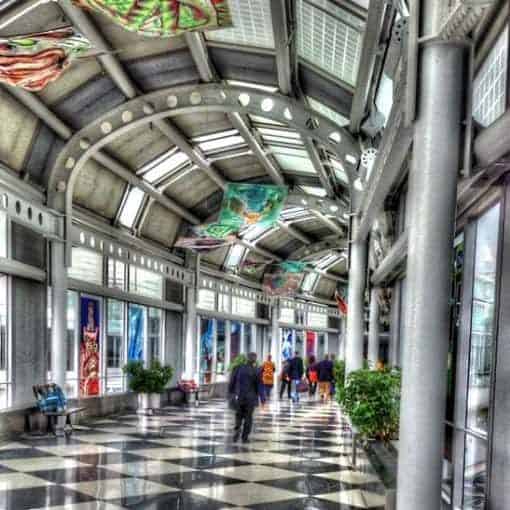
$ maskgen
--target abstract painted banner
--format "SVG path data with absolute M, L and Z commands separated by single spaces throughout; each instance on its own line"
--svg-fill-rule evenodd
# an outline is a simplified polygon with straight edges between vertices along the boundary
M 281 346 L 281 354 L 282 360 L 290 360 L 293 355 L 293 341 L 292 334 L 293 336 L 292 330 L 288 329 L 282 329 Z
M 232 229 L 223 229 L 215 228 L 215 224 L 209 224 L 211 225 L 197 226 L 190 227 L 185 235 L 179 237 L 173 246 L 188 249 L 198 252 L 206 252 L 221 248 L 231 244 L 236 240 L 236 236 L 229 233 Z M 223 237 L 221 237 L 220 232 L 223 232 Z
M 273 227 L 279 219 L 288 191 L 285 186 L 250 184 L 238 184 L 230 183 L 225 191 L 218 221 L 219 224 L 234 229 L 238 231 L 245 227 L 255 224 L 260 227 L 265 228 Z
M 109 17 L 114 22 L 126 29 L 144 36 L 163 37 L 169 37 L 176 36 L 189 31 L 217 29 L 232 26 L 232 20 L 228 0 L 74 0 L 77 5 L 84 8 L 100 12 Z
M 80 297 L 80 324 L 81 328 L 80 361 L 80 397 L 99 395 L 100 390 L 99 379 L 100 361 L 99 363 L 100 327 L 100 300 L 86 297 Z
M 302 281 L 307 264 L 306 262 L 294 261 L 286 261 L 282 262 L 270 264 L 264 275 L 263 286 L 263 290 L 267 293 L 273 296 L 293 296 L 298 290 Z
M 306 331 L 305 335 L 306 341 L 306 356 L 308 357 L 312 356 L 316 356 L 316 353 L 317 333 L 312 331 Z
M 129 361 L 143 361 L 143 349 L 145 329 L 144 321 L 145 315 L 143 307 L 136 305 L 130 304 L 128 313 L 129 329 L 128 358 Z
M 79 34 L 71 27 L 65 27 L 45 32 L 0 38 L 0 82 L 4 82 L 10 85 L 23 88 L 30 91 L 40 91 L 49 83 L 56 80 L 70 64 L 73 60 L 91 48 L 89 41 Z

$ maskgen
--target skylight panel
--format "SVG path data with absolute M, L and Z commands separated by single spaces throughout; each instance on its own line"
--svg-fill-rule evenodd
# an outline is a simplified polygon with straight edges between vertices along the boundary
M 265 227 L 255 224 L 246 228 L 241 234 L 243 238 L 249 241 L 254 241 L 260 238 L 263 234 L 272 229 L 272 227 Z
M 310 107 L 314 110 L 321 114 L 341 127 L 349 126 L 350 122 L 349 119 L 337 112 L 331 108 L 316 100 L 309 96 L 307 96 L 307 100 Z
M 316 273 L 310 272 L 305 275 L 305 276 L 303 280 L 302 286 L 301 288 L 303 292 L 311 292 L 313 289 L 319 277 L 320 276 Z
M 274 86 L 265 85 L 257 83 L 235 80 L 226 80 L 229 85 L 234 86 L 238 86 L 255 89 L 260 90 L 267 92 L 274 93 L 278 91 L 278 87 Z
M 225 266 L 230 269 L 234 268 L 239 265 L 243 257 L 246 250 L 244 246 L 240 244 L 236 244 L 231 247 L 229 254 L 225 263 Z
M 281 212 L 281 218 L 285 220 L 295 220 L 299 218 L 307 217 L 309 213 L 303 208 L 301 207 L 292 207 L 285 210 Z
M 285 124 L 273 120 L 269 118 L 250 114 L 249 117 L 252 123 L 255 124 L 262 124 L 280 126 L 285 126 Z
M 332 157 L 330 157 L 327 163 L 330 167 L 332 167 L 336 177 L 342 182 L 346 184 L 348 183 L 348 177 L 344 167 L 343 166 L 339 161 Z
M 198 147 L 205 152 L 217 151 L 218 150 L 247 144 L 244 139 L 237 130 L 233 129 L 194 138 L 193 141 L 198 144 Z
M 328 0 L 296 0 L 296 6 L 298 30 L 298 55 L 306 61 L 353 86 L 356 82 L 361 54 L 364 25 L 363 20 L 351 14 Z
M 301 136 L 298 132 L 291 130 L 275 129 L 273 128 L 259 127 L 258 130 L 261 134 L 265 135 L 269 135 L 286 138 L 301 140 Z
M 273 155 L 281 168 L 285 171 L 311 174 L 315 175 L 316 171 L 305 150 L 299 150 L 285 147 L 285 148 L 270 145 Z
M 230 0 L 230 7 L 232 15 L 233 27 L 211 31 L 207 32 L 207 39 L 213 41 L 266 48 L 275 48 L 270 6 L 270 0 Z
M 321 258 L 317 261 L 316 265 L 319 269 L 324 270 L 333 265 L 339 260 L 342 256 L 336 253 L 331 253 L 333 254 L 328 254 Z
M 119 218 L 119 222 L 123 225 L 129 228 L 132 228 L 136 219 L 145 195 L 145 193 L 140 189 L 136 187 L 131 187 L 128 192 L 121 211 Z
M 270 135 L 262 135 L 262 137 L 263 141 L 269 144 L 273 143 L 277 144 L 281 144 L 285 145 L 290 144 L 296 146 L 300 146 L 300 147 L 304 146 L 303 142 L 300 139 L 281 137 Z
M 379 85 L 376 96 L 375 103 L 378 111 L 382 113 L 384 117 L 384 127 L 389 119 L 393 104 L 393 80 L 384 73 L 382 73 Z
M 324 189 L 320 187 L 308 186 L 300 186 L 303 191 L 307 194 L 312 195 L 319 197 L 324 197 L 328 194 L 327 193 Z
M 139 173 L 141 173 L 143 178 L 149 183 L 153 183 L 161 179 L 170 175 L 184 164 L 190 161 L 188 156 L 179 151 L 173 151 L 163 155 L 141 169 Z

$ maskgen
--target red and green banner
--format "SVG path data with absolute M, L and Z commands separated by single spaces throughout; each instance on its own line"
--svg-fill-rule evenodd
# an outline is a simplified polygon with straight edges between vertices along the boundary
M 104 14 L 114 22 L 128 30 L 144 36 L 161 37 L 173 37 L 189 31 L 218 29 L 232 26 L 232 20 L 228 0 L 74 0 L 78 6 Z
M 292 296 L 298 292 L 301 283 L 307 266 L 307 262 L 295 261 L 282 261 L 284 262 L 274 263 L 269 265 L 264 274 L 263 286 L 263 290 L 267 293 L 273 296 Z
M 10 85 L 23 88 L 29 91 L 39 91 L 43 89 L 50 83 L 59 78 L 73 60 L 91 48 L 90 42 L 71 27 L 65 27 L 38 33 L 0 38 L 0 82 L 6 83 Z
M 343 316 L 347 316 L 348 309 L 346 300 L 345 299 L 336 289 L 335 294 L 335 300 L 340 313 Z
M 80 297 L 80 327 L 81 332 L 80 353 L 80 397 L 94 396 L 100 393 L 99 375 L 100 369 L 99 351 L 100 339 L 100 302 L 98 299 L 86 297 Z

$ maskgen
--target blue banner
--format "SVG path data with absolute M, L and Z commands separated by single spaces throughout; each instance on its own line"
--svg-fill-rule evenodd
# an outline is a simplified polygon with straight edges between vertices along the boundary
M 129 308 L 129 333 L 128 356 L 128 361 L 139 361 L 143 360 L 143 347 L 144 325 L 144 310 L 142 307 L 130 305 Z

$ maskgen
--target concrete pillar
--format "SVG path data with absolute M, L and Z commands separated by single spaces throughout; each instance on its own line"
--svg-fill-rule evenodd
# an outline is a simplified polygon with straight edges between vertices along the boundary
M 451 288 L 452 252 L 456 202 L 456 191 L 461 139 L 462 107 L 464 80 L 464 50 L 462 46 L 440 41 L 423 44 L 419 57 L 419 78 L 412 167 L 410 174 L 410 190 L 413 209 L 410 220 L 407 271 L 406 323 L 405 329 L 399 454 L 397 504 L 397 510 L 439 510 L 441 506 L 441 472 L 443 449 L 449 327 L 449 300 Z M 444 0 L 422 0 L 421 16 L 423 27 L 422 38 L 435 33 L 444 18 Z
M 231 321 L 226 319 L 225 324 L 225 365 L 227 370 L 230 365 L 231 361 Z
M 372 287 L 370 295 L 370 312 L 369 321 L 368 344 L 368 357 L 367 355 L 368 362 L 371 368 L 375 368 L 376 364 L 379 359 L 380 330 L 379 321 L 379 312 L 380 314 L 378 296 L 380 289 L 377 287 Z
M 362 368 L 363 364 L 364 330 L 365 328 L 364 321 L 364 299 L 366 276 L 367 252 L 367 241 L 361 241 L 351 244 L 348 292 L 348 306 L 345 356 L 346 362 L 346 374 Z M 353 232 L 357 231 L 359 220 L 357 217 L 353 217 L 352 228 Z
M 197 327 L 196 300 L 196 290 L 189 286 L 186 290 L 186 311 L 185 324 L 184 347 L 184 372 L 186 378 L 193 378 L 198 371 L 198 357 L 199 353 L 195 352 L 196 348 L 198 334 Z M 197 362 L 195 363 L 196 358 Z
M 281 369 L 280 343 L 278 319 L 279 319 L 279 308 L 277 303 L 274 303 L 271 308 L 271 353 L 273 361 L 277 368 L 277 373 L 280 373 Z
M 66 364 L 67 358 L 67 273 L 65 265 L 65 247 L 64 243 L 57 241 L 51 241 L 51 287 L 52 303 L 51 346 L 51 367 L 52 381 L 59 385 L 63 390 L 65 387 Z
M 401 309 L 401 280 L 396 280 L 392 290 L 390 316 L 390 330 L 388 354 L 388 365 L 391 367 L 401 367 L 400 351 L 401 353 L 400 342 L 404 340 L 401 337 L 401 322 L 402 318 Z

